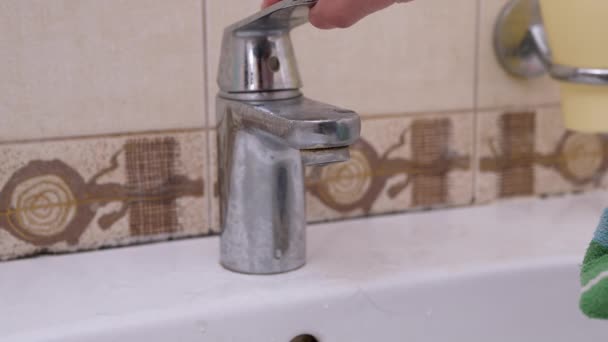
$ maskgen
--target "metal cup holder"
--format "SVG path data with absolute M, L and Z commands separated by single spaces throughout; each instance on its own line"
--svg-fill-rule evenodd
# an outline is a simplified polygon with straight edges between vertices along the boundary
M 497 19 L 493 37 L 495 54 L 501 66 L 511 75 L 522 78 L 529 79 L 541 76 L 548 72 L 554 79 L 566 82 L 591 85 L 608 85 L 608 69 L 586 68 L 562 65 L 553 62 L 542 19 L 539 0 L 512 0 L 504 6 Z

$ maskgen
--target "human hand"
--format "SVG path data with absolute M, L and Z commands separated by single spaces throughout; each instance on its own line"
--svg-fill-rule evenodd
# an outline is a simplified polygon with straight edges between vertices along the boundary
M 341 28 L 346 28 L 351 26 L 366 16 L 389 6 L 397 2 L 407 2 L 411 0 L 319 0 L 317 4 L 311 9 L 309 19 L 312 25 L 318 28 L 324 29 Z M 263 8 L 274 4 L 282 0 L 263 0 Z

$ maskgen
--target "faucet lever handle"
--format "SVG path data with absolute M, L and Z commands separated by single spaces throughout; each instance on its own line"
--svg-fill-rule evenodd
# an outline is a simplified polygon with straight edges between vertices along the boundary
M 276 99 L 296 97 L 300 95 L 301 82 L 290 37 L 290 30 L 307 22 L 309 10 L 318 0 L 283 0 L 267 8 L 226 28 L 223 39 L 218 76 L 218 82 L 221 91 L 220 96 L 239 99 L 265 99 L 269 97 Z
M 227 31 L 236 33 L 240 32 L 257 33 L 265 35 L 272 31 L 288 31 L 307 22 L 309 9 L 316 4 L 318 0 L 282 0 L 275 4 L 228 27 Z

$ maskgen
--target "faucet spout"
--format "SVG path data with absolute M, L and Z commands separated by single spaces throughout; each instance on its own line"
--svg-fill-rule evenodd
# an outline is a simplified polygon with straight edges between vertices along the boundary
M 291 147 L 298 150 L 309 150 L 326 149 L 349 146 L 358 139 L 360 131 L 360 121 L 358 116 L 355 112 L 319 102 L 301 96 L 293 99 L 273 101 L 246 102 L 223 99 L 220 102 L 223 108 L 218 108 L 218 118 L 221 123 L 225 119 L 234 121 L 233 125 L 254 127 L 271 134 L 282 140 Z

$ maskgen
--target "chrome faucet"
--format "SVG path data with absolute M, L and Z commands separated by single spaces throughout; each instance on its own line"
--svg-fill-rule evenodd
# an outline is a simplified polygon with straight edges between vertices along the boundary
M 222 225 L 220 259 L 222 266 L 233 271 L 252 274 L 271 274 L 287 272 L 305 265 L 306 251 L 305 232 L 306 224 L 304 166 L 327 164 L 349 160 L 348 147 L 358 139 L 360 131 L 360 120 L 357 113 L 304 98 L 300 92 L 301 84 L 290 36 L 291 29 L 307 22 L 309 9 L 317 0 L 284 0 L 227 28 L 224 33 L 218 81 L 220 89 L 217 101 L 220 208 Z

